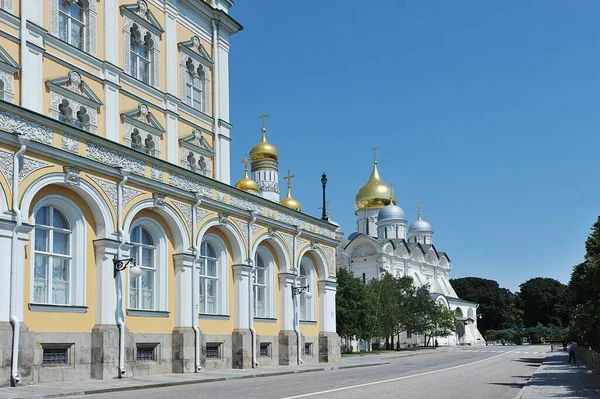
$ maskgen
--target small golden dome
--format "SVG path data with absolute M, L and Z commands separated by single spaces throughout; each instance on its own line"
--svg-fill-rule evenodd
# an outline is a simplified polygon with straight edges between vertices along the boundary
M 263 159 L 271 159 L 277 161 L 278 159 L 278 151 L 276 147 L 266 141 L 266 128 L 262 127 L 262 138 L 261 142 L 253 147 L 250 152 L 250 160 L 253 161 Z
M 237 188 L 254 194 L 258 194 L 259 190 L 259 188 L 258 183 L 250 178 L 249 178 L 247 169 L 246 168 L 244 178 L 237 182 L 235 186 Z
M 355 205 L 356 209 L 371 208 L 381 208 L 390 204 L 390 203 L 397 204 L 397 198 L 395 192 L 391 190 L 389 186 L 382 180 L 378 172 L 377 163 L 375 160 L 372 173 L 367 183 L 359 189 L 355 197 Z
M 288 187 L 288 192 L 286 198 L 280 201 L 280 204 L 291 209 L 293 209 L 301 212 L 302 211 L 302 207 L 300 203 L 291 196 L 291 189 L 292 188 Z

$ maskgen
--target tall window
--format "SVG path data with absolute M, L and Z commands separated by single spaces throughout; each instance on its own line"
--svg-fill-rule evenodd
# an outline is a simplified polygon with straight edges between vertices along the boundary
M 71 245 L 72 231 L 66 218 L 59 210 L 52 206 L 44 206 L 35 213 L 34 273 L 33 302 L 40 303 L 66 305 L 70 304 Z
M 304 295 L 300 295 L 300 320 L 306 320 L 308 319 L 307 308 L 307 300 Z M 299 283 L 301 287 L 307 286 L 309 283 L 307 276 L 306 269 L 304 265 L 300 265 L 300 274 Z
M 59 38 L 64 41 L 82 50 L 85 50 L 85 29 L 86 31 L 85 10 L 84 5 L 81 0 L 59 0 Z
M 218 262 L 217 253 L 212 244 L 207 241 L 203 241 L 201 245 L 201 253 L 202 263 L 200 267 L 199 278 L 199 304 L 200 308 L 198 312 L 203 313 L 215 314 L 218 313 Z
M 149 33 L 147 33 L 145 37 L 142 37 L 138 26 L 134 24 L 131 28 L 130 33 L 130 73 L 133 77 L 142 81 L 147 84 L 150 84 L 151 55 L 153 43 Z
M 191 60 L 188 60 L 187 64 L 186 93 L 185 92 L 186 100 L 186 104 L 197 110 L 202 111 L 202 91 L 204 83 L 205 77 L 205 73 L 201 66 L 196 71 Z
M 300 310 L 299 315 L 299 319 L 303 321 L 311 321 L 315 320 L 315 302 L 316 286 L 314 268 L 313 263 L 307 258 L 303 258 L 300 266 L 299 281 L 299 285 L 303 287 L 305 286 L 309 286 L 309 290 L 313 295 L 309 300 L 303 294 L 299 296 Z
M 156 267 L 155 254 L 156 248 L 154 240 L 152 236 L 148 230 L 142 226 L 137 226 L 132 231 L 130 239 L 133 246 L 130 251 L 130 256 L 136 259 L 136 263 L 142 270 L 142 274 L 140 278 L 130 278 L 129 300 L 131 308 L 136 309 L 151 310 L 155 310 Z
M 267 287 L 267 271 L 263 257 L 257 253 L 255 258 L 254 285 L 254 317 L 262 318 L 267 317 L 266 311 Z

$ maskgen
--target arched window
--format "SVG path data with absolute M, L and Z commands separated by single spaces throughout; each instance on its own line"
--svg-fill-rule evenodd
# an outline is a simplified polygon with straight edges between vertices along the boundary
M 273 278 L 274 274 L 274 264 L 273 257 L 269 250 L 264 247 L 259 247 L 254 258 L 255 266 L 253 277 L 253 297 L 254 317 L 259 318 L 270 318 L 274 317 L 274 282 Z
M 79 128 L 84 130 L 89 131 L 90 125 L 90 117 L 88 113 L 87 115 L 87 109 L 83 107 L 80 107 L 80 110 L 76 113 L 77 117 L 74 122 L 74 125 Z
M 200 267 L 199 276 L 199 283 L 200 287 L 199 292 L 200 297 L 199 299 L 200 313 L 217 314 L 219 309 L 219 266 L 218 268 L 219 261 L 218 254 L 214 247 L 209 241 L 206 240 L 201 243 L 201 257 L 203 261 Z
M 66 217 L 55 206 L 44 206 L 35 213 L 35 241 L 34 289 L 33 302 L 64 305 L 70 304 L 72 249 L 72 230 Z
M 59 120 L 65 123 L 69 123 L 70 124 L 73 120 L 72 112 L 73 113 L 68 100 L 64 99 L 63 99 L 59 105 L 58 107 L 59 111 Z
M 59 15 L 58 28 L 59 38 L 64 41 L 82 50 L 85 50 L 86 24 L 87 4 L 80 0 L 59 0 Z
M 138 27 L 135 23 L 130 30 L 130 73 L 134 78 L 138 79 L 147 84 L 150 84 L 150 76 L 153 42 L 148 32 L 145 37 L 142 37 Z
M 299 319 L 302 321 L 315 321 L 315 310 L 314 312 L 315 302 L 316 284 L 314 276 L 314 267 L 312 262 L 308 258 L 303 258 L 301 262 L 300 269 L 299 283 L 301 287 L 310 286 L 309 291 L 314 295 L 308 300 L 305 295 L 301 294 L 299 298 L 300 306 L 300 310 Z
M 142 149 L 142 138 L 137 128 L 134 128 L 132 133 L 131 134 L 131 145 L 133 149 L 140 150 Z
M 133 245 L 130 251 L 130 256 L 136 259 L 136 263 L 142 270 L 142 275 L 138 278 L 130 278 L 129 299 L 129 304 L 132 309 L 155 310 L 156 284 L 156 277 L 157 271 L 155 254 L 156 250 L 155 240 L 150 232 L 144 226 L 137 226 L 132 229 L 130 236 L 130 241 Z
M 187 69 L 186 74 L 186 89 L 185 98 L 186 104 L 197 110 L 202 111 L 202 93 L 204 78 L 204 72 L 201 67 L 196 70 L 192 61 L 189 58 L 186 64 Z

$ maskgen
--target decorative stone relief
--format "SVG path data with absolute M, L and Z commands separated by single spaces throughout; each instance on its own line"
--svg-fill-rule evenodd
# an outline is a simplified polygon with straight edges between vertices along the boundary
M 48 145 L 52 145 L 53 135 L 52 129 L 35 123 L 24 119 L 18 116 L 10 114 L 0 110 L 0 125 L 4 130 L 21 134 L 31 139 Z
M 259 189 L 262 191 L 267 191 L 274 192 L 279 194 L 280 193 L 280 189 L 278 183 L 276 182 L 262 181 L 258 181 L 257 184 L 259 185 Z
M 87 21 L 87 25 L 84 30 L 85 35 L 83 52 L 84 51 L 95 56 L 97 51 L 97 8 L 96 1 L 87 1 L 87 7 L 84 11 L 85 17 L 85 21 Z M 55 36 L 59 37 L 59 0 L 50 0 L 50 19 L 51 25 L 50 33 Z
M 275 210 L 271 208 L 267 208 L 267 216 L 272 219 L 275 219 Z
M 238 227 L 242 234 L 245 240 L 245 243 L 248 243 L 249 239 L 248 232 L 248 223 L 242 220 L 232 218 L 234 222 Z
M 28 175 L 42 168 L 52 166 L 49 164 L 41 161 L 21 156 L 21 166 L 19 172 L 19 183 L 23 181 Z
M 2 2 L 0 2 L 0 8 L 1 8 L 11 13 L 12 14 L 14 14 L 14 9 L 13 0 L 5 0 Z
M 297 240 L 298 249 L 300 249 L 304 247 L 309 241 L 304 239 L 300 237 L 298 237 Z
M 193 85 L 190 79 L 199 80 L 199 84 L 201 93 L 200 109 L 196 109 L 203 113 L 210 115 L 211 110 L 209 106 L 210 102 L 210 83 L 211 69 L 207 63 L 201 62 L 201 58 L 192 57 L 183 52 L 180 52 L 180 65 L 181 87 L 181 98 L 186 100 L 187 84 Z M 193 104 L 186 104 L 192 107 L 193 107 Z
M 89 117 L 89 123 L 81 128 L 92 133 L 97 134 L 97 111 L 88 106 L 85 105 L 74 98 L 65 96 L 52 90 L 50 93 L 50 116 L 55 119 L 60 120 L 60 111 L 59 107 L 64 104 L 67 104 L 71 111 L 69 119 L 65 120 L 67 124 L 74 125 L 77 119 L 77 113 L 85 111 L 84 113 Z
M 79 139 L 66 133 L 62 133 L 61 143 L 61 147 L 65 150 L 74 153 L 78 153 L 79 147 Z
M 226 202 L 226 193 L 224 191 L 220 190 L 216 190 L 217 192 L 217 200 L 221 202 Z
M 306 222 L 303 220 L 284 212 L 279 212 L 279 220 L 287 224 L 293 225 L 302 228 L 306 228 Z
M 165 194 L 155 193 L 153 195 L 154 204 L 154 208 L 163 208 L 165 204 Z
M 144 175 L 144 162 L 135 158 L 123 155 L 117 152 L 102 146 L 88 142 L 86 145 L 86 156 L 90 159 L 112 166 L 126 168 L 139 175 Z
M 0 95 L 0 99 L 8 102 L 13 103 L 14 99 L 14 75 L 6 71 L 0 70 L 0 80 L 3 84 L 3 96 Z
M 199 221 L 206 217 L 208 215 L 212 213 L 211 211 L 205 210 L 201 208 L 198 208 L 197 211 L 197 220 Z
M 192 179 L 174 172 L 169 172 L 169 184 L 182 189 L 192 192 L 197 192 L 206 197 L 210 198 L 212 193 L 212 189 L 208 186 L 200 183 Z
M 280 235 L 283 239 L 287 246 L 290 253 L 292 253 L 294 249 L 293 242 L 294 238 L 291 235 L 283 233 L 280 233 Z
M 131 148 L 149 155 L 160 158 L 160 147 L 161 135 L 156 134 L 151 131 L 142 129 L 142 128 L 132 125 L 131 123 L 125 122 L 124 125 L 124 140 L 126 145 Z
M 252 237 L 256 237 L 256 235 L 259 231 L 263 229 L 263 226 L 258 225 L 254 224 L 253 224 L 251 229 L 252 231 Z
M 254 211 L 260 214 L 264 214 L 264 207 L 263 205 L 246 199 L 238 196 L 234 194 L 231 194 L 231 205 L 235 207 L 242 208 L 242 209 Z
M 106 194 L 109 200 L 110 205 L 116 210 L 116 205 L 118 200 L 117 195 L 117 184 L 106 180 L 91 176 L 90 175 L 90 179 L 96 183 Z
M 334 248 L 327 246 L 319 245 L 326 258 L 329 275 L 332 276 L 336 274 L 335 271 L 335 258 L 334 254 L 335 252 Z
M 158 167 L 154 165 L 152 165 L 151 168 L 151 178 L 158 181 L 163 181 L 163 169 Z
M 140 195 L 144 194 L 144 192 L 132 188 L 124 187 L 123 188 L 123 206 L 125 206 L 134 198 Z
M 12 192 L 13 186 L 13 156 L 14 156 L 11 152 L 0 150 L 0 171 L 6 180 L 9 186 L 9 188 Z
M 65 183 L 70 186 L 76 186 L 80 184 L 80 170 L 75 168 L 69 167 L 64 167 L 65 175 Z
M 180 211 L 183 216 L 185 221 L 186 221 L 188 226 L 190 229 L 190 231 L 193 231 L 192 221 L 192 206 L 185 203 L 173 200 L 172 201 L 173 205 Z M 200 210 L 199 208 L 198 211 Z

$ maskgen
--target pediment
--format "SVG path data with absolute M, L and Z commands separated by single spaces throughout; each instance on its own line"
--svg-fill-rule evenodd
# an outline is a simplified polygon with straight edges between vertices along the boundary
M 46 81 L 46 84 L 49 89 L 57 92 L 67 97 L 71 97 L 88 106 L 97 108 L 104 104 L 100 99 L 82 79 L 80 74 L 76 71 L 72 71 L 65 77 L 59 78 Z
M 196 36 L 193 36 L 190 40 L 178 43 L 179 49 L 187 54 L 206 63 L 210 64 L 214 64 L 213 59 L 205 48 L 201 43 L 200 39 Z
M 349 257 L 362 257 L 369 256 L 377 254 L 381 252 L 381 246 L 376 240 L 371 237 L 364 234 L 360 234 L 353 239 L 345 248 L 345 252 L 351 256 Z
M 152 133 L 156 135 L 161 135 L 166 131 L 149 110 L 145 104 L 140 104 L 137 108 L 131 111 L 121 114 L 124 121 L 129 123 L 139 128 Z
M 147 3 L 143 0 L 139 0 L 137 3 L 121 5 L 121 11 L 136 22 L 144 24 L 144 26 L 152 31 L 156 35 L 160 36 L 164 31 L 159 22 L 152 12 L 149 8 Z
M 6 50 L 0 46 L 0 69 L 6 70 L 7 71 L 12 74 L 16 72 L 21 69 L 19 65 L 10 55 Z
M 207 156 L 210 156 L 214 155 L 214 150 L 207 140 L 202 135 L 201 131 L 195 128 L 191 134 L 180 139 L 180 142 L 182 146 L 196 151 Z

